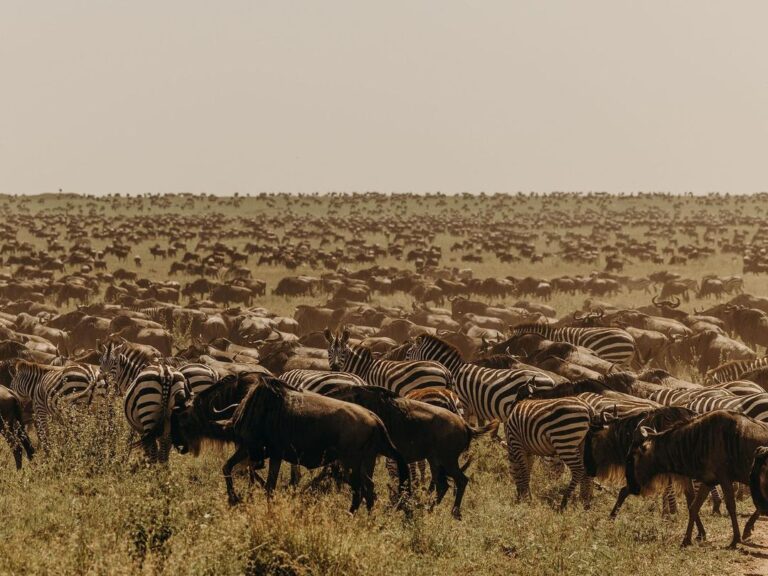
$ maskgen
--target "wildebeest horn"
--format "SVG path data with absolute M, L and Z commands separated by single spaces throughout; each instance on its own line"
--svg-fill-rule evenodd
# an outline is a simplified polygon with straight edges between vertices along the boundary
M 230 410 L 234 410 L 238 407 L 239 403 L 234 403 L 221 410 L 217 410 L 216 408 L 212 408 L 213 412 L 218 415 L 221 415 Z
M 657 296 L 653 296 L 652 301 L 653 305 L 659 307 L 657 306 L 661 306 L 660 305 L 658 301 L 658 297 Z
M 641 426 L 639 429 L 639 433 L 642 438 L 645 439 L 657 434 L 656 430 L 650 427 L 646 426 Z
M 681 301 L 677 296 L 672 296 L 673 300 L 669 305 L 668 303 L 669 307 L 674 308 L 679 308 Z
M 579 316 L 578 313 L 574 312 L 573 316 L 574 320 L 579 321 L 585 320 L 584 319 L 588 316 Z

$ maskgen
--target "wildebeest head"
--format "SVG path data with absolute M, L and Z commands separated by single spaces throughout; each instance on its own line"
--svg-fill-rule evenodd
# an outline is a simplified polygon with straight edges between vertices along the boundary
M 631 494 L 638 495 L 649 485 L 655 474 L 653 468 L 653 460 L 655 444 L 654 437 L 657 433 L 653 430 L 644 426 L 640 426 L 629 452 L 626 463 L 626 476 L 627 486 Z
M 768 513 L 768 447 L 764 446 L 758 448 L 755 452 L 753 464 L 750 476 L 750 490 L 755 507 L 762 513 Z
M 343 371 L 351 351 L 348 343 L 350 336 L 350 331 L 345 328 L 340 336 L 333 334 L 330 328 L 325 328 L 324 335 L 329 346 L 328 349 L 328 357 L 329 365 L 332 371 Z

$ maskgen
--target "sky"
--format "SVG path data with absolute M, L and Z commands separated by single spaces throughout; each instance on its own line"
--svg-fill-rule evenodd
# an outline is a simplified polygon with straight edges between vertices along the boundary
M 401 0 L 279 0 L 151 0 L 0 0 L 0 193 L 29 194 L 59 190 L 94 194 L 178 192 L 230 193 L 364 191 L 402 192 L 629 191 L 648 190 L 745 193 L 768 190 L 768 3 L 761 0 L 720 1 L 554 0 Z

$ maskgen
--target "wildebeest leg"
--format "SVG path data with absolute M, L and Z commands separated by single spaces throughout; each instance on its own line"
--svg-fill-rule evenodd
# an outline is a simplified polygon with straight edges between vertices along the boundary
M 733 485 L 731 481 L 727 481 L 722 483 L 721 482 L 726 507 L 732 523 L 733 536 L 728 548 L 735 548 L 740 541 L 740 531 L 737 518 L 735 498 Z
M 352 515 L 358 510 L 362 500 L 362 476 L 361 472 L 362 464 L 359 462 L 357 466 L 353 466 L 350 477 L 350 483 L 352 490 L 352 503 L 349 511 Z
M 249 484 L 252 485 L 257 482 L 262 488 L 265 488 L 266 484 L 263 478 L 259 475 L 257 471 L 257 467 L 251 462 L 248 467 L 249 480 Z
M 452 514 L 455 519 L 460 520 L 461 518 L 461 512 L 460 510 L 463 497 L 468 481 L 468 479 L 459 466 L 456 459 L 447 466 L 446 471 L 447 475 L 454 480 L 455 488 L 454 487 L 455 496 Z
M 295 464 L 291 464 L 290 469 L 290 484 L 293 488 L 299 484 L 301 478 L 301 474 L 299 466 Z
M 376 461 L 376 457 L 375 455 L 371 458 L 364 460 L 361 472 L 362 492 L 363 499 L 365 500 L 367 509 L 370 513 L 375 503 L 376 497 L 373 479 L 373 477 Z
M 2 433 L 6 440 L 13 453 L 14 458 L 17 471 L 20 470 L 22 466 L 22 450 L 20 442 L 15 436 L 8 428 L 4 427 L 3 431 Z
M 688 522 L 684 539 L 681 546 L 690 546 L 694 522 L 698 517 L 700 508 L 706 499 L 711 487 L 702 483 L 689 507 L 689 515 Z
M 235 491 L 232 476 L 232 470 L 236 465 L 248 457 L 248 450 L 243 446 L 239 446 L 235 452 L 225 463 L 222 469 L 226 485 L 229 503 L 230 505 L 234 505 L 240 502 L 240 499 Z
M 435 482 L 436 490 L 436 495 L 435 506 L 440 504 L 448 490 L 448 485 L 446 471 L 442 465 L 431 465 L 433 477 L 433 481 Z
M 750 517 L 745 525 L 742 537 L 743 541 L 744 540 L 748 539 L 751 535 L 754 526 L 761 514 L 759 510 L 756 509 L 754 513 Z
M 279 457 L 270 457 L 269 464 L 267 481 L 266 485 L 266 489 L 268 496 L 271 496 L 277 484 L 280 469 L 282 461 Z
M 614 521 L 621 507 L 629 494 L 629 489 L 626 485 L 621 488 L 619 493 L 615 504 L 610 514 L 609 518 Z
M 687 479 L 684 485 L 684 496 L 685 494 L 687 508 L 690 508 L 694 498 L 695 494 L 693 482 L 689 479 Z M 697 540 L 702 541 L 706 540 L 706 532 L 699 516 L 697 515 L 695 522 L 697 529 Z

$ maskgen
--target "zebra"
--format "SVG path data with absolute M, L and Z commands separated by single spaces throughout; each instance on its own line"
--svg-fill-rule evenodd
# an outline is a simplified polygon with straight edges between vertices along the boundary
M 572 475 L 561 502 L 560 508 L 564 510 L 570 495 L 577 485 L 581 484 L 581 497 L 585 508 L 589 507 L 592 481 L 586 474 L 583 460 L 585 439 L 594 415 L 590 407 L 576 396 L 552 399 L 527 399 L 514 402 L 504 425 L 506 442 L 511 470 L 516 485 L 519 501 L 530 496 L 530 478 L 533 455 L 544 457 L 557 457 L 568 466 Z
M 189 399 L 190 395 L 184 375 L 179 371 L 164 363 L 150 365 L 141 370 L 126 391 L 124 402 L 124 411 L 126 418 L 132 429 L 140 435 L 140 442 L 149 461 L 167 462 L 170 448 L 170 421 L 173 408 Z
M 184 377 L 191 395 L 198 394 L 212 386 L 218 382 L 218 375 L 213 369 L 206 365 L 201 363 L 186 363 L 177 368 Z
M 66 407 L 91 403 L 96 395 L 106 391 L 106 384 L 99 370 L 87 364 L 77 364 L 71 363 L 64 366 L 50 366 L 24 360 L 17 360 L 14 367 L 14 372 L 11 382 L 11 390 L 17 394 L 23 402 L 31 404 L 33 412 L 33 418 L 40 442 L 44 449 L 48 449 L 48 421 L 52 416 L 62 421 Z
M 464 405 L 480 419 L 487 420 L 494 419 L 505 420 L 520 388 L 530 381 L 534 381 L 537 388 L 553 388 L 555 384 L 551 378 L 539 372 L 527 369 L 492 369 L 465 362 L 456 348 L 436 336 L 424 334 L 415 339 L 408 352 L 408 358 L 415 360 L 430 360 L 438 362 L 450 371 L 456 392 Z
M 746 396 L 699 396 L 694 398 L 684 406 L 700 415 L 709 412 L 717 410 L 727 410 L 741 413 L 754 419 L 759 421 L 768 423 L 768 393 L 763 392 Z
M 439 363 L 426 361 L 399 361 L 375 360 L 370 349 L 363 346 L 349 344 L 349 332 L 345 329 L 341 336 L 334 336 L 327 328 L 324 335 L 329 343 L 328 354 L 329 364 L 332 371 L 352 373 L 360 377 L 368 384 L 386 388 L 402 396 L 415 389 L 438 386 L 451 389 L 453 385 L 452 377 L 449 370 Z
M 703 387 L 704 388 L 666 388 L 655 391 L 648 395 L 648 400 L 653 401 L 665 406 L 684 406 L 695 399 L 701 397 L 735 397 L 728 389 Z
M 768 355 L 752 360 L 737 360 L 728 362 L 710 370 L 705 375 L 705 384 L 709 385 L 718 383 L 739 380 L 743 375 L 752 371 L 768 367 Z
M 150 364 L 160 360 L 162 356 L 158 350 L 151 346 L 131 343 L 122 339 L 119 341 L 109 340 L 104 347 L 100 360 L 100 369 L 110 378 L 115 389 L 122 395 L 126 393 L 127 389 L 141 371 Z
M 281 380 L 294 387 L 324 395 L 332 392 L 340 386 L 345 386 L 349 385 L 358 386 L 365 386 L 366 382 L 361 378 L 355 374 L 343 372 L 331 372 L 319 370 L 315 370 L 296 369 L 283 373 L 280 377 Z
M 592 350 L 596 355 L 605 360 L 620 365 L 628 366 L 636 353 L 636 346 L 634 338 L 626 331 L 620 328 L 606 327 L 556 327 L 546 324 L 527 324 L 511 328 L 511 336 L 515 337 L 525 334 L 533 333 L 541 335 L 545 338 L 554 341 L 565 342 Z
M 744 292 L 744 282 L 742 277 L 738 275 L 734 275 L 730 276 L 724 277 L 722 279 L 725 292 L 729 294 L 734 294 L 732 293 L 741 294 Z

